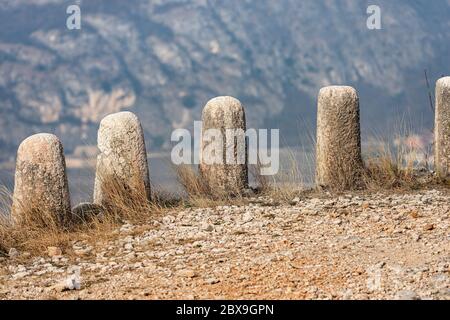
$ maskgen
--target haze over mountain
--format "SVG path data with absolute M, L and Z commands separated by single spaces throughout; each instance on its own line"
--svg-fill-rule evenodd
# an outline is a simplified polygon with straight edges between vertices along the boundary
M 410 114 L 414 124 L 431 128 L 433 115 L 430 109 L 424 71 L 428 70 L 432 90 L 437 77 L 450 74 L 450 0 L 401 0 L 395 1 L 319 0 L 229 0 L 225 1 L 191 0 L 100 0 L 78 1 L 81 8 L 82 30 L 66 29 L 66 7 L 76 1 L 58 0 L 0 0 L 0 145 L 2 159 L 13 158 L 20 140 L 36 132 L 54 132 L 62 138 L 67 152 L 72 152 L 78 145 L 95 144 L 99 120 L 108 113 L 126 109 L 134 112 L 141 118 L 150 151 L 169 148 L 171 131 L 175 128 L 191 128 L 194 120 L 199 120 L 203 106 L 211 98 L 218 95 L 233 95 L 245 104 L 249 127 L 281 128 L 282 140 L 295 145 L 304 135 L 304 124 L 314 129 L 316 95 L 322 86 L 333 84 L 354 85 L 360 92 L 363 131 L 393 126 L 397 115 Z M 366 26 L 368 4 L 378 4 L 382 11 L 382 30 L 369 30 Z

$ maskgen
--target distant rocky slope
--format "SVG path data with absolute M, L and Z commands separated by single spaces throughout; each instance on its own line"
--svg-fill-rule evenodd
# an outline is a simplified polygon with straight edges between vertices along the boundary
M 28 135 L 40 131 L 54 132 L 61 137 L 68 152 L 72 152 L 76 146 L 94 143 L 99 120 L 106 114 L 124 109 L 131 109 L 141 117 L 150 150 L 155 150 L 169 146 L 170 133 L 173 128 L 192 126 L 192 121 L 200 117 L 201 108 L 212 97 L 219 95 L 234 95 L 245 103 L 250 127 L 268 126 L 281 128 L 281 135 L 290 143 L 298 142 L 299 126 L 315 118 L 315 97 L 320 87 L 329 84 L 350 84 L 358 88 L 361 95 L 363 124 L 364 128 L 389 125 L 393 114 L 409 111 L 417 123 L 430 125 L 432 117 L 428 102 L 423 70 L 428 69 L 432 81 L 443 74 L 449 74 L 450 38 L 449 0 L 377 1 L 382 9 L 383 30 L 371 31 L 366 28 L 368 1 L 261 0 L 257 1 L 160 0 L 152 1 L 136 0 L 132 1 L 114 0 L 79 1 L 82 13 L 82 31 L 69 31 L 66 27 L 66 7 L 73 2 L 62 0 L 5 0 L 0 2 L 0 127 L 0 146 L 3 158 L 14 156 L 18 143 Z

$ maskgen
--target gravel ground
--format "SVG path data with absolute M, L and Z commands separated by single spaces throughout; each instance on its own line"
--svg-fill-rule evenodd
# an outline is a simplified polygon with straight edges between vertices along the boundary
M 52 257 L 28 257 L 29 253 L 12 250 L 9 258 L 0 258 L 0 299 L 450 299 L 450 234 L 449 191 L 429 190 L 405 194 L 352 194 L 336 197 L 332 196 L 297 198 L 288 204 L 277 204 L 269 199 L 255 198 L 247 206 L 225 206 L 207 209 L 192 209 L 170 212 L 165 216 L 154 218 L 146 225 L 122 225 L 113 240 L 91 244 L 80 242 L 72 243 L 75 254 L 67 255 L 56 248 L 50 248 Z

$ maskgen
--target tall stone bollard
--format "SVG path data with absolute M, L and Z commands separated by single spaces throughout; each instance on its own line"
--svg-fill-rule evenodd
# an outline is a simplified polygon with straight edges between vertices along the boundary
M 97 165 L 94 190 L 94 203 L 105 206 L 110 205 L 111 197 L 116 196 L 114 193 L 125 192 L 131 196 L 137 196 L 149 201 L 151 200 L 151 194 L 149 172 L 146 149 L 143 131 L 139 120 L 136 115 L 130 112 L 119 112 L 106 117 L 101 121 L 98 133 L 98 146 L 100 153 L 97 158 Z
M 26 219 L 46 219 L 44 215 L 55 217 L 55 222 L 63 225 L 70 221 L 71 217 L 71 208 L 69 191 L 63 147 L 59 139 L 55 136 L 51 134 L 36 134 L 24 140 L 19 147 L 17 155 L 14 192 L 12 208 L 12 216 L 16 222 L 21 222 L 26 223 Z M 35 215 L 40 213 L 41 217 L 25 216 L 28 214 Z
M 436 84 L 436 99 L 435 122 L 435 163 L 436 173 L 441 177 L 446 177 L 450 172 L 450 77 L 445 77 L 438 80 Z
M 328 187 L 342 189 L 351 189 L 359 185 L 363 167 L 361 152 L 360 121 L 359 110 L 359 99 L 355 88 L 344 86 L 332 86 L 320 89 L 318 100 L 317 133 L 316 160 L 316 185 L 319 187 Z
M 200 151 L 200 163 L 199 170 L 210 191 L 213 195 L 220 196 L 239 195 L 248 185 L 247 148 L 245 136 L 246 127 L 245 112 L 243 107 L 239 100 L 228 96 L 214 98 L 209 101 L 203 109 L 202 118 L 202 133 Z

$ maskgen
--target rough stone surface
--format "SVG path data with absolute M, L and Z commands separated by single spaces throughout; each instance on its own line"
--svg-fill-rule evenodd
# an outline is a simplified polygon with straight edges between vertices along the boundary
M 0 262 L 0 299 L 263 299 L 450 299 L 449 191 L 445 189 L 420 191 L 408 193 L 345 193 L 339 196 L 325 195 L 301 195 L 296 205 L 281 203 L 275 206 L 270 198 L 252 198 L 247 205 L 230 205 L 207 208 L 176 208 L 168 210 L 164 215 L 151 215 L 148 221 L 137 224 L 128 222 L 104 237 L 86 239 L 82 237 L 72 240 L 73 256 L 69 246 L 62 257 L 35 256 L 27 259 L 7 259 Z M 79 270 L 78 290 L 55 292 L 51 287 L 72 276 L 75 270 Z M 214 225 L 213 231 L 204 230 L 205 224 Z M 435 225 L 434 230 L 425 230 L 425 225 Z
M 72 214 L 75 221 L 80 222 L 86 222 L 92 220 L 92 218 L 97 217 L 103 213 L 104 208 L 101 206 L 97 204 L 89 203 L 81 203 L 72 208 Z
M 436 99 L 435 122 L 435 164 L 438 175 L 442 177 L 447 176 L 450 172 L 450 77 L 445 77 L 438 80 L 436 84 Z
M 20 219 L 25 210 L 34 209 L 47 213 L 53 214 L 58 217 L 59 222 L 64 223 L 71 218 L 71 208 L 69 191 L 63 147 L 59 139 L 55 136 L 51 134 L 38 134 L 30 137 L 23 141 L 19 147 L 17 155 L 15 177 L 14 196 L 12 208 L 12 214 L 15 219 Z
M 358 185 L 363 166 L 361 152 L 360 120 L 359 111 L 359 99 L 355 88 L 344 86 L 333 86 L 320 89 L 318 100 L 317 134 L 316 159 L 316 186 L 352 188 Z
M 143 131 L 141 125 L 137 116 L 130 112 L 119 112 L 106 117 L 101 121 L 98 136 L 98 147 L 100 151 L 97 160 L 97 166 L 94 190 L 94 203 L 102 205 L 107 205 L 108 199 L 106 192 L 108 186 L 106 184 L 111 183 L 111 179 L 122 184 L 131 190 L 137 192 L 144 192 L 149 200 L 151 199 L 151 194 L 149 172 L 146 149 Z
M 245 140 L 246 122 L 244 109 L 240 101 L 232 97 L 226 96 L 222 97 L 217 97 L 209 101 L 203 109 L 202 118 L 203 123 L 202 134 L 200 164 L 200 172 L 213 193 L 240 194 L 248 185 L 247 148 Z M 211 142 L 205 135 L 207 130 L 219 130 L 222 134 L 223 140 L 221 144 L 223 147 L 221 155 L 215 154 L 209 146 Z M 238 138 L 234 139 L 227 138 L 227 129 L 238 129 L 237 134 Z M 227 150 L 230 150 L 233 155 L 234 163 L 227 161 Z M 220 161 L 211 165 L 213 158 Z M 239 163 L 239 159 L 244 160 Z

